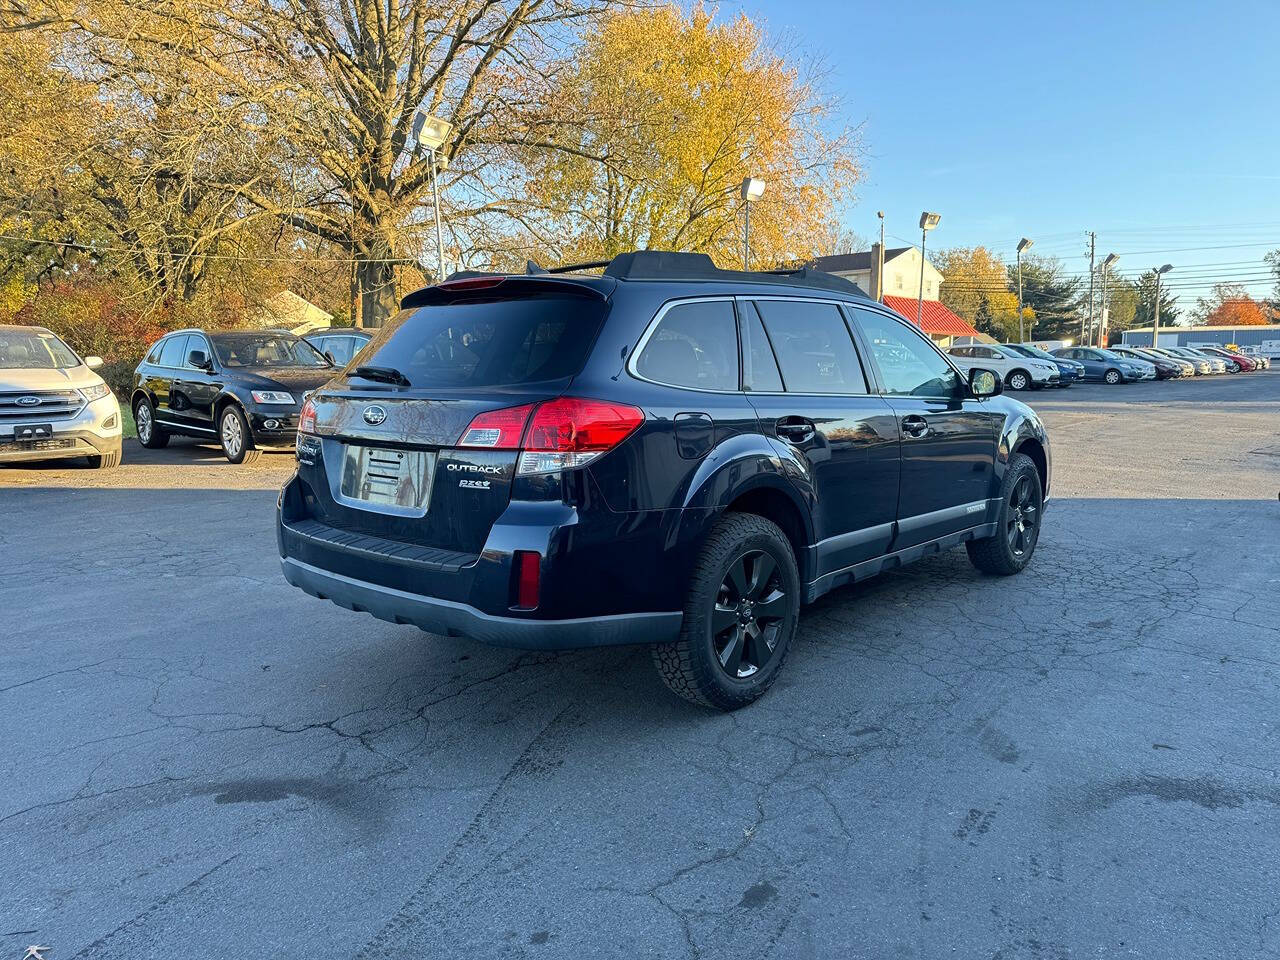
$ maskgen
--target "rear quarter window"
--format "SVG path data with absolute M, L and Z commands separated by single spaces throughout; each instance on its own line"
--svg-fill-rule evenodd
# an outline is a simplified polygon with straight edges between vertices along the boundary
M 601 301 L 571 296 L 553 295 L 489 301 L 474 301 L 410 308 L 395 316 L 360 352 L 361 365 L 393 368 L 403 374 L 413 387 L 445 387 L 462 388 L 512 385 L 565 379 L 580 373 L 602 323 L 606 308 Z
M 643 378 L 664 384 L 719 391 L 737 391 L 739 382 L 737 328 L 733 304 L 728 299 L 678 303 L 669 308 L 647 339 L 635 364 L 635 372 Z

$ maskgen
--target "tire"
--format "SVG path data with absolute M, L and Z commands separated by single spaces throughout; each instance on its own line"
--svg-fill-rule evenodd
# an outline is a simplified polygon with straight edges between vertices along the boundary
M 246 419 L 236 404 L 228 403 L 218 414 L 218 438 L 225 457 L 231 464 L 242 464 L 248 459 L 257 459 L 252 434 Z M 250 452 L 254 453 L 253 458 L 249 457 Z
M 1024 370 L 1016 369 L 1010 373 L 1006 380 L 1006 384 L 1011 389 L 1017 391 L 1027 390 L 1031 383 L 1031 378 Z
M 696 704 L 726 711 L 736 710 L 760 698 L 774 682 L 783 665 L 796 631 L 800 604 L 800 577 L 791 545 L 777 525 L 755 514 L 729 513 L 716 523 L 698 555 L 686 594 L 683 625 L 678 640 L 653 647 L 653 661 L 663 682 L 676 694 Z
M 122 450 L 118 448 L 102 455 L 90 455 L 86 457 L 90 469 L 98 470 L 105 469 L 111 469 L 117 467 L 121 460 Z
M 149 399 L 144 396 L 137 400 L 134 406 L 134 417 L 139 441 L 143 447 L 150 449 L 157 449 L 164 448 L 169 443 L 170 435 L 156 424 L 154 409 Z
M 1103 381 L 1109 385 L 1116 385 L 1121 383 L 1123 379 L 1122 374 L 1117 369 L 1107 369 L 1103 376 Z
M 1001 504 L 997 519 L 997 531 L 993 536 L 965 543 L 969 559 L 977 569 L 985 573 L 1007 576 L 1021 572 L 1030 561 L 1037 544 L 1043 515 L 1043 494 L 1040 478 L 1032 459 L 1016 452 L 1010 459 L 1006 469 L 1000 492 Z

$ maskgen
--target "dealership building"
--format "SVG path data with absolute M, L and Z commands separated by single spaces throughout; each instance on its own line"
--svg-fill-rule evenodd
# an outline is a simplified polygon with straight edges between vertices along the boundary
M 1249 352 L 1258 351 L 1269 354 L 1280 355 L 1280 324 L 1267 325 L 1230 326 L 1199 326 L 1193 327 L 1161 326 L 1159 330 L 1159 346 L 1235 345 Z M 1122 344 L 1134 346 L 1150 346 L 1152 341 L 1152 327 L 1143 327 L 1123 331 Z

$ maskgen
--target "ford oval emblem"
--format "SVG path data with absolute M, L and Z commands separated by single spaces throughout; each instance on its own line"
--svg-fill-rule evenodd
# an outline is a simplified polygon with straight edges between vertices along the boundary
M 27 407 L 32 407 L 40 405 L 42 401 L 40 397 L 31 395 L 28 395 L 17 398 L 15 402 L 17 405 Z
M 381 424 L 386 420 L 387 412 L 384 407 L 375 404 L 365 407 L 363 414 L 363 418 L 365 422 L 371 425 L 377 425 Z

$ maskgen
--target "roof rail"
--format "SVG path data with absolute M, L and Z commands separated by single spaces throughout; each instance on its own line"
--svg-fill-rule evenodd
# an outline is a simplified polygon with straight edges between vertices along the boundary
M 606 276 L 627 280 L 733 280 L 760 283 L 772 283 L 813 287 L 863 297 L 868 297 L 856 284 L 842 277 L 822 272 L 809 267 L 785 268 L 763 271 L 735 270 L 719 269 L 708 254 L 662 251 L 636 251 L 615 256 L 604 272 Z
M 867 294 L 852 281 L 806 266 L 758 271 L 721 269 L 717 267 L 711 257 L 704 253 L 644 250 L 619 254 L 610 260 L 591 261 L 545 268 L 530 259 L 527 263 L 523 276 L 543 276 L 604 268 L 604 276 L 622 280 L 701 280 L 734 281 L 812 287 L 867 298 Z M 479 271 L 466 270 L 453 273 L 446 280 L 451 281 L 493 276 L 519 276 L 523 275 L 493 271 Z

